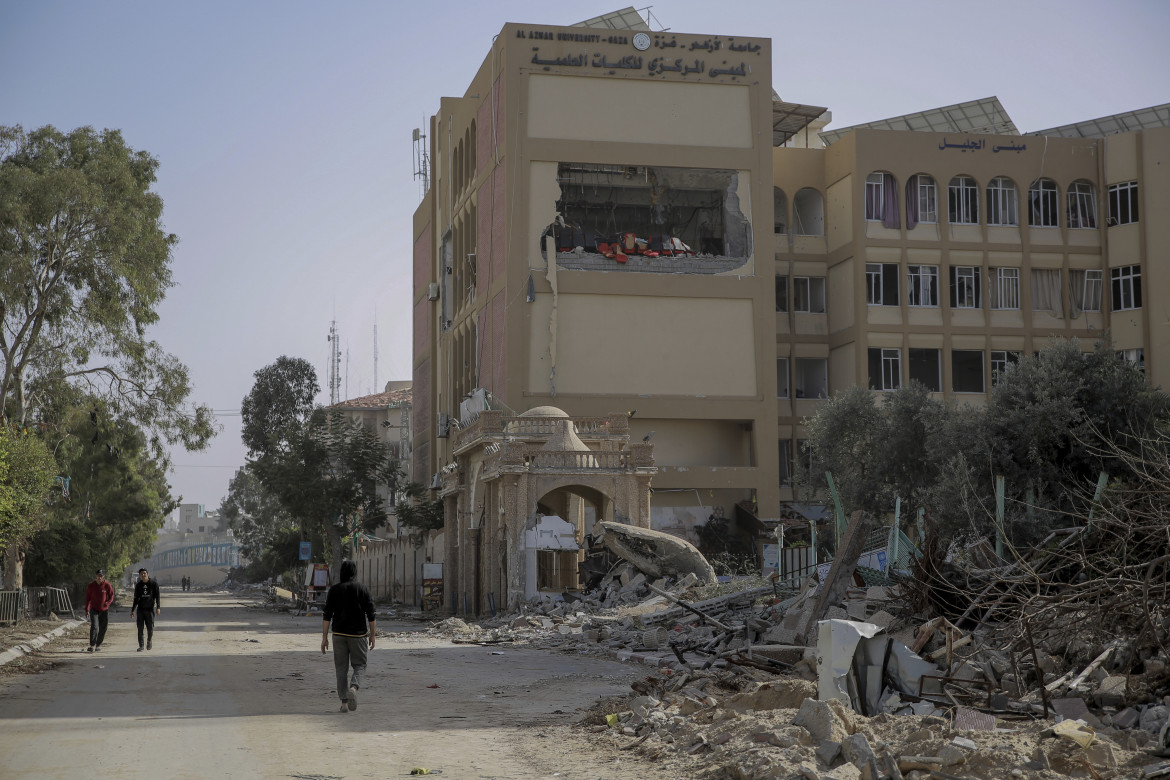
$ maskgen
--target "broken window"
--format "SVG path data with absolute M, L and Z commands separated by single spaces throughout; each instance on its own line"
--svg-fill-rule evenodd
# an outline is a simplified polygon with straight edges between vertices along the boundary
M 560 591 L 568 589 L 574 589 L 578 588 L 577 573 L 577 551 L 545 550 L 537 550 L 537 589 L 542 590 L 551 590 Z
M 800 313 L 825 313 L 825 277 L 793 277 L 793 311 Z
M 948 188 L 948 219 L 951 224 L 978 224 L 978 188 L 974 179 L 968 176 L 956 176 L 950 182 Z
M 895 306 L 899 305 L 898 285 L 899 265 L 895 263 L 866 263 L 867 305 L 880 305 Z
M 776 312 L 788 312 L 788 278 L 784 276 L 777 276 L 775 282 Z
M 1141 275 L 1140 266 L 1134 265 L 1111 269 L 1112 310 L 1117 311 L 1141 308 Z
M 909 348 L 908 353 L 909 362 L 908 366 L 910 379 L 919 382 L 932 392 L 941 392 L 941 372 L 940 349 L 927 349 Z
M 1092 312 L 1100 312 L 1103 276 L 1101 270 L 1095 269 L 1088 269 L 1084 270 L 1074 269 L 1070 271 L 1070 300 L 1074 316 L 1081 311 Z
M 936 307 L 940 304 L 938 298 L 938 267 L 926 265 L 908 265 L 908 305 L 913 306 Z
M 559 199 L 556 206 L 559 217 L 552 229 L 560 262 L 597 254 L 624 264 L 630 257 L 639 256 L 648 261 L 663 260 L 661 269 L 656 262 L 635 263 L 631 270 L 673 272 L 681 270 L 675 260 L 698 255 L 740 259 L 727 269 L 736 267 L 752 253 L 751 221 L 741 208 L 739 172 L 733 170 L 568 163 L 558 165 Z
M 1029 190 L 1029 224 L 1036 227 L 1058 227 L 1058 193 L 1056 183 L 1050 179 L 1041 178 L 1034 181 Z
M 992 268 L 989 277 L 989 297 L 992 308 L 1003 310 L 1015 310 L 1020 308 L 1019 297 L 1020 292 L 1019 283 L 1019 268 Z
M 1067 197 L 1068 203 L 1068 227 L 1075 228 L 1096 229 L 1096 213 L 1097 209 L 1095 191 L 1093 184 L 1087 181 L 1080 180 L 1073 182 L 1070 186 Z
M 922 174 L 917 174 L 910 177 L 907 186 L 907 229 L 913 229 L 918 223 L 937 223 L 937 194 L 934 179 L 928 175 Z
M 1108 188 L 1109 226 L 1123 225 L 1138 221 L 1138 186 L 1137 181 L 1129 182 L 1111 185 Z
M 792 485 L 793 470 L 792 447 L 792 441 L 787 439 L 781 439 L 778 444 L 779 460 L 779 484 L 783 486 Z
M 980 298 L 981 283 L 980 278 L 980 268 L 969 266 L 951 266 L 950 271 L 950 304 L 952 308 L 980 308 L 981 303 Z
M 786 233 L 787 205 L 787 200 L 785 194 L 780 188 L 774 187 L 774 234 L 779 235 Z
M 897 390 L 901 385 L 901 359 L 900 350 L 896 348 L 869 348 L 867 352 L 868 362 L 869 389 L 888 391 Z
M 813 398 L 820 399 L 828 397 L 828 383 L 827 379 L 828 361 L 824 358 L 796 358 L 794 375 L 795 393 L 796 398 Z
M 992 373 L 992 380 L 993 386 L 1000 384 L 1006 374 L 1014 365 L 1018 364 L 1020 357 L 1020 352 L 1016 351 L 998 350 L 991 350 L 990 354 Z
M 794 231 L 796 235 L 815 236 L 824 236 L 824 213 L 823 198 L 820 192 L 811 188 L 805 188 L 798 191 L 794 199 Z
M 996 177 L 990 180 L 987 191 L 988 211 L 988 224 L 1000 226 L 1018 226 L 1018 201 L 1016 185 L 1011 179 L 1004 177 Z
M 789 398 L 789 362 L 787 357 L 777 358 L 777 397 L 784 399 Z
M 984 352 L 977 350 L 957 350 L 952 350 L 952 386 L 954 392 L 963 392 L 980 393 L 984 392 Z

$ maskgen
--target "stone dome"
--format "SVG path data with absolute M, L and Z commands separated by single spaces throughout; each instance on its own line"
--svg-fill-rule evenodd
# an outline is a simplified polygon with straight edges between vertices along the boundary
M 519 417 L 526 418 L 567 418 L 571 417 L 567 413 L 560 409 L 552 406 L 538 406 L 524 412 L 519 415 Z

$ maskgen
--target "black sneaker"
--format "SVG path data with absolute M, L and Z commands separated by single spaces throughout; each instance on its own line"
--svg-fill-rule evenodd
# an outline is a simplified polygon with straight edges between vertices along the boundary
M 146 646 L 147 650 L 151 650 L 152 648 L 152 640 L 148 640 Z
M 137 652 L 142 652 L 144 648 L 142 647 L 144 646 L 140 646 L 137 648 Z
M 92 645 L 91 645 L 87 647 L 86 652 L 93 652 L 96 648 Z

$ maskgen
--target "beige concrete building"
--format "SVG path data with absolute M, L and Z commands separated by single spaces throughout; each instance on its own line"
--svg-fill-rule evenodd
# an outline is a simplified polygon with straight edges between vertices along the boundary
M 1162 213 L 1170 204 L 1170 105 L 1021 135 L 996 99 L 989 99 L 821 134 L 827 148 L 776 148 L 773 161 L 776 255 L 778 433 L 782 483 L 787 481 L 800 451 L 801 419 L 816 412 L 817 399 L 855 383 L 883 392 L 916 379 L 949 401 L 982 403 L 1000 374 L 1023 354 L 1036 352 L 1053 336 L 1080 338 L 1086 350 L 1108 328 L 1120 354 L 1144 365 L 1153 385 L 1170 386 L 1170 324 L 1157 291 L 1170 289 L 1170 228 L 1161 220 L 1140 217 Z
M 719 506 L 731 517 L 738 503 L 773 517 L 780 507 L 777 473 L 771 176 L 773 121 L 770 41 L 757 38 L 507 24 L 461 98 L 443 98 L 429 129 L 430 189 L 415 215 L 414 298 L 415 479 L 428 483 L 455 460 L 451 435 L 468 395 L 482 387 L 485 408 L 518 414 L 541 406 L 557 407 L 576 420 L 629 411 L 630 438 L 653 437 L 656 472 L 649 510 L 651 527 L 687 536 Z M 499 503 L 447 521 L 476 528 L 484 512 L 502 513 Z M 447 557 L 480 554 L 451 547 Z
M 625 410 L 630 441 L 653 436 L 653 478 L 648 525 L 697 541 L 694 528 L 719 513 L 753 534 L 784 515 L 803 421 L 834 390 L 864 382 L 881 392 L 917 378 L 946 399 L 981 402 L 1001 371 L 1053 335 L 1080 336 L 1087 346 L 1107 327 L 1126 356 L 1144 362 L 1155 385 L 1170 378 L 1170 335 L 1154 289 L 1165 289 L 1170 227 L 1138 215 L 1161 213 L 1170 197 L 1167 107 L 1022 136 L 994 97 L 832 132 L 825 108 L 782 102 L 772 89 L 769 39 L 652 31 L 628 8 L 629 29 L 506 24 L 461 97 L 445 97 L 424 132 L 428 189 L 414 216 L 414 477 L 449 502 L 446 587 L 474 594 L 466 561 L 486 561 L 485 519 L 522 511 L 526 532 L 540 523 L 539 495 L 521 509 L 507 506 L 502 494 L 478 489 L 458 432 L 486 411 L 513 416 L 550 406 L 585 424 Z M 610 495 L 581 508 L 583 522 L 570 521 L 579 540 L 594 519 L 610 519 L 618 502 Z M 484 608 L 473 595 L 468 611 Z
M 425 564 L 442 563 L 444 546 L 442 532 L 413 536 L 408 528 L 400 528 L 391 508 L 388 523 L 371 534 L 360 534 L 355 548 L 351 537 L 346 537 L 351 548 L 348 554 L 358 566 L 358 579 L 369 587 L 375 598 L 392 600 L 414 606 L 420 605 L 423 597 L 423 568 Z M 412 431 L 412 390 L 410 381 L 389 381 L 382 392 L 340 402 L 337 406 L 350 420 L 376 431 L 397 458 L 405 464 L 411 463 Z

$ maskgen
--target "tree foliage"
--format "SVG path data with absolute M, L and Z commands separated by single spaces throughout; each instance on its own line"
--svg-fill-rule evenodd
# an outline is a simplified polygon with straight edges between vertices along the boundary
M 49 411 L 52 424 L 47 427 L 48 440 L 54 444 L 62 473 L 69 477 L 68 498 L 55 492 L 47 525 L 30 540 L 25 577 L 32 584 L 85 581 L 94 569 L 102 566 L 114 579 L 131 564 L 150 555 L 166 517 L 178 506 L 168 490 L 166 459 L 154 451 L 144 433 L 132 422 L 116 415 L 99 398 L 79 397 L 66 406 L 56 405 Z
M 824 497 L 823 472 L 831 471 L 847 511 L 862 509 L 879 514 L 891 513 L 899 496 L 907 513 L 924 508 L 947 534 L 989 534 L 993 528 L 996 476 L 1005 477 L 1009 537 L 1025 544 L 1078 511 L 1078 496 L 1103 472 L 1122 483 L 1133 476 L 1132 458 L 1117 453 L 1132 453 L 1170 419 L 1170 396 L 1150 387 L 1141 369 L 1116 355 L 1107 337 L 1091 352 L 1083 352 L 1076 340 L 1055 340 L 1035 355 L 1025 356 L 998 380 L 985 406 L 942 405 L 916 382 L 883 396 L 861 388 L 848 388 L 825 403 L 807 425 L 812 466 L 798 477 L 802 488 Z
M 162 199 L 150 190 L 159 163 L 147 153 L 129 148 L 118 131 L 83 127 L 66 134 L 48 126 L 28 132 L 17 126 L 0 128 L 0 355 L 4 359 L 0 379 L 0 419 L 26 423 L 64 385 L 80 386 L 150 433 L 152 446 L 161 451 L 163 442 L 183 444 L 187 449 L 201 449 L 215 432 L 210 408 L 186 404 L 191 390 L 186 368 L 145 333 L 158 319 L 157 309 L 172 283 L 170 252 L 178 239 L 161 228 Z
M 314 368 L 302 359 L 284 357 L 256 372 L 254 386 L 242 403 L 243 437 L 250 456 L 248 467 L 264 490 L 270 494 L 288 517 L 297 522 L 307 536 L 318 533 L 328 540 L 332 560 L 340 561 L 343 535 L 358 531 L 373 531 L 387 522 L 387 500 L 401 492 L 402 472 L 389 447 L 376 431 L 348 419 L 338 410 L 312 406 L 312 400 L 319 389 Z
M 261 580 L 276 576 L 294 567 L 299 559 L 299 543 L 305 535 L 299 523 L 286 511 L 273 494 L 266 490 L 250 467 L 245 466 L 237 470 L 230 483 L 228 493 L 219 507 L 219 512 L 240 543 L 242 552 L 249 562 L 244 575 L 246 579 Z M 323 541 L 323 537 L 306 539 L 319 547 Z
M 22 551 L 29 539 L 44 524 L 47 508 L 46 502 L 56 475 L 57 464 L 42 440 L 30 431 L 0 426 L 0 555 L 14 559 Z M 13 575 L 6 566 L 6 575 Z

